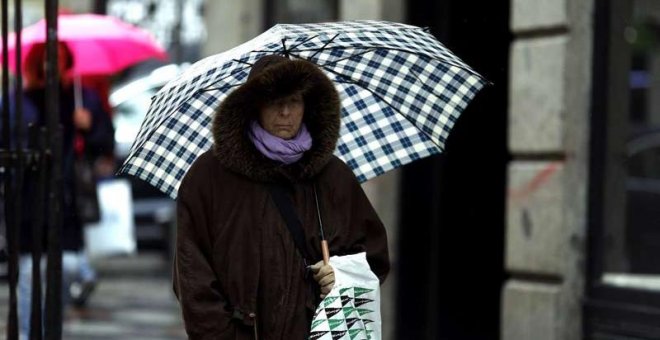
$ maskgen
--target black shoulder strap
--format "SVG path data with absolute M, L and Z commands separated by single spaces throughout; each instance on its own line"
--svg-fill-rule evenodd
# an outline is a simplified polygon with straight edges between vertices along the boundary
M 311 259 L 305 247 L 305 236 L 301 221 L 300 220 L 293 207 L 291 200 L 287 195 L 285 188 L 280 185 L 272 184 L 269 187 L 271 195 L 293 237 L 295 243 L 301 255 L 304 259 L 309 260 Z

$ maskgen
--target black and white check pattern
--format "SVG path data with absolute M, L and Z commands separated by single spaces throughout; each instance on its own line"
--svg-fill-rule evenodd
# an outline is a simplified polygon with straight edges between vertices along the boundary
M 210 126 L 215 110 L 228 94 L 246 80 L 251 65 L 263 55 L 287 52 L 291 58 L 299 58 L 314 62 L 334 81 L 342 99 L 342 126 L 336 154 L 350 166 L 361 182 L 420 158 L 441 152 L 447 137 L 458 117 L 486 81 L 422 28 L 402 24 L 378 21 L 353 21 L 316 24 L 277 25 L 252 40 L 226 52 L 209 57 L 196 63 L 176 79 L 169 83 L 155 96 L 129 155 L 120 172 L 140 177 L 176 199 L 179 183 L 194 160 L 212 145 Z

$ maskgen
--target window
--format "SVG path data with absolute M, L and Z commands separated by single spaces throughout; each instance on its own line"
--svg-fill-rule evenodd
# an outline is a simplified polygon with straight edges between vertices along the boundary
M 595 1 L 596 5 L 592 109 L 592 131 L 590 177 L 590 222 L 589 277 L 587 281 L 586 324 L 587 337 L 594 339 L 610 339 L 616 336 L 633 336 L 645 338 L 660 338 L 660 95 L 660 1 L 649 0 Z

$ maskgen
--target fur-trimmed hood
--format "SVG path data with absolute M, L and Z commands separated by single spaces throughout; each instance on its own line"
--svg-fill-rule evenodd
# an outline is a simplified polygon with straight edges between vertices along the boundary
M 331 80 L 315 64 L 302 60 L 290 60 L 283 57 L 273 55 L 262 58 L 255 63 L 246 82 L 227 96 L 216 111 L 212 126 L 212 132 L 214 140 L 213 153 L 225 168 L 257 181 L 271 182 L 286 179 L 293 181 L 311 178 L 319 172 L 331 158 L 336 146 L 340 127 L 340 103 L 339 96 Z M 257 150 L 248 136 L 249 123 L 257 118 L 259 108 L 261 104 L 293 93 L 298 90 L 302 91 L 305 105 L 304 121 L 312 137 L 313 143 L 312 148 L 306 152 L 301 160 L 290 165 L 284 165 L 265 157 Z

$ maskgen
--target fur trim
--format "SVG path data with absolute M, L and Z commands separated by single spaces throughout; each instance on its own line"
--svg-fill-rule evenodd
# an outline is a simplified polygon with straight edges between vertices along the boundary
M 213 120 L 212 129 L 214 141 L 214 153 L 224 167 L 258 181 L 271 182 L 286 179 L 292 181 L 311 178 L 325 166 L 332 156 L 339 136 L 340 122 L 340 103 L 339 96 L 331 80 L 316 65 L 303 60 L 287 60 L 266 67 L 260 72 L 227 96 L 218 109 Z M 298 90 L 302 90 L 305 106 L 304 121 L 312 137 L 313 143 L 312 148 L 306 152 L 302 159 L 292 165 L 284 165 L 266 158 L 254 147 L 247 134 L 250 120 L 257 119 L 259 104 L 293 93 Z

